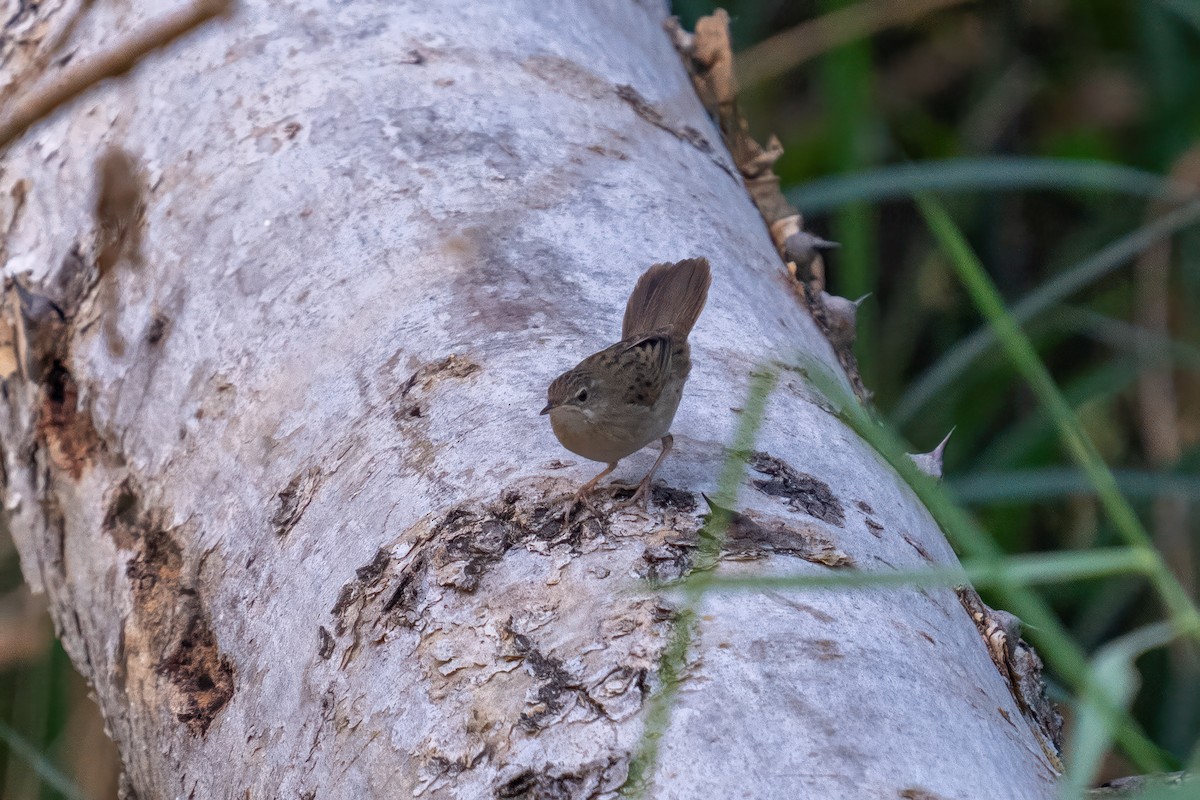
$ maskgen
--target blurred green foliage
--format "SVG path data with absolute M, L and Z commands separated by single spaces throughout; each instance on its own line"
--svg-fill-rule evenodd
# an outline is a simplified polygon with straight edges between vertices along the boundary
M 1191 0 L 1041 0 L 1035 3 L 960 3 L 828 50 L 743 90 L 743 109 L 757 138 L 777 134 L 785 150 L 776 170 L 813 231 L 842 244 L 826 261 L 831 291 L 852 298 L 872 291 L 856 351 L 876 406 L 917 450 L 928 450 L 954 427 L 946 459 L 946 479 L 1001 547 L 1011 554 L 1107 547 L 1121 540 L 1086 477 L 1074 465 L 1049 417 L 999 348 L 909 196 L 919 190 L 937 190 L 1009 306 L 1030 312 L 1018 317 L 1049 371 L 1174 572 L 1195 600 L 1200 483 L 1200 315 L 1200 204 L 1187 207 L 1177 190 L 1200 186 L 1200 4 Z M 1188 760 L 1200 738 L 1200 671 L 1195 648 L 1178 644 L 1140 657 L 1141 687 L 1132 708 L 1156 743 L 1180 760 Z M 1090 652 L 1161 619 L 1162 609 L 1146 581 L 1129 576 L 1039 589 L 1078 642 Z M 674 5 L 686 28 L 719 5 L 729 11 L 736 53 L 753 59 L 753 45 L 848 4 L 845 0 L 744 0 L 722 3 L 682 0 Z M 1138 392 L 1162 392 L 1173 419 L 1147 414 Z M 1169 320 L 1166 329 L 1147 333 L 1143 323 L 1157 314 Z M 1135 265 L 1156 241 L 1170 245 Z M 1166 301 L 1146 293 L 1156 280 Z
M 9 799 L 74 800 L 115 797 L 115 747 L 103 737 L 97 708 L 84 694 L 83 682 L 54 636 L 42 604 L 31 598 L 20 574 L 18 562 L 4 525 L 0 521 L 0 628 L 0 639 L 6 646 L 0 648 L 0 797 Z M 88 793 L 79 788 L 81 783 L 92 786 Z

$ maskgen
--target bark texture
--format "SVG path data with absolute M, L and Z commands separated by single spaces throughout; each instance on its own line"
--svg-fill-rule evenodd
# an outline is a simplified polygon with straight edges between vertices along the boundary
M 95 93 L 34 130 L 4 157 L 0 199 L 5 286 L 0 335 L 2 498 L 29 583 L 47 593 L 64 646 L 93 687 L 124 760 L 126 794 L 142 798 L 613 797 L 625 777 L 673 618 L 671 603 L 638 590 L 638 578 L 679 576 L 688 566 L 701 520 L 700 491 L 712 491 L 755 364 L 803 351 L 836 367 L 835 355 L 802 305 L 663 28 L 664 7 L 632 0 L 251 3 L 234 20 L 140 66 L 127 81 Z M 723 594 L 704 600 L 652 790 L 653 797 L 1044 798 L 1054 794 L 1052 762 L 954 591 Z M 564 530 L 552 500 L 594 473 L 559 447 L 538 409 L 555 374 L 618 337 L 624 298 L 649 263 L 705 255 L 715 269 L 711 299 L 693 334 L 694 365 L 650 515 L 577 516 Z M 720 568 L 727 573 L 786 574 L 851 563 L 865 569 L 906 568 L 955 558 L 931 518 L 892 471 L 818 402 L 798 373 L 783 373 L 737 505 L 749 518 Z M 19 70 L 73 15 L 75 2 L 30 4 L 7 24 L 26 32 L 4 46 L 5 71 Z M 96 3 L 74 34 L 80 57 L 169 6 L 166 2 Z M 636 480 L 656 455 L 651 448 L 624 461 L 617 476 Z

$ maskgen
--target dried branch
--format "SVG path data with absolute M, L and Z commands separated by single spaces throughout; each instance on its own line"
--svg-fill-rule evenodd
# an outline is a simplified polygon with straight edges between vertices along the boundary
M 36 89 L 13 103 L 13 109 L 0 124 L 0 148 L 5 147 L 24 133 L 28 128 L 101 81 L 126 73 L 149 53 L 166 46 L 212 19 L 231 14 L 234 0 L 200 0 L 191 7 L 153 23 L 124 42 L 69 69 L 48 87 Z
M 884 29 L 910 23 L 930 12 L 961 4 L 967 0 L 866 0 L 857 4 L 822 16 L 775 35 L 745 50 L 737 59 L 739 81 L 743 87 L 753 86 L 778 76 L 821 54 L 846 43 L 875 34 Z

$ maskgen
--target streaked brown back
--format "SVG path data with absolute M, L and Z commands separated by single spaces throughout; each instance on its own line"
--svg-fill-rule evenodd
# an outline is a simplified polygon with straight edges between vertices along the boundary
M 707 258 L 694 258 L 672 263 L 662 263 L 651 266 L 639 279 L 628 301 L 623 321 L 622 340 L 670 327 L 672 334 L 686 339 L 705 305 L 711 280 L 711 273 Z

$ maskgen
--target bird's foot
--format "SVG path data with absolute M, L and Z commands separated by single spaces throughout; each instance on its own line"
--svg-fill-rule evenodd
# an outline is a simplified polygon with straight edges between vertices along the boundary
M 599 517 L 599 513 L 591 498 L 591 492 L 580 490 L 572 495 L 564 510 L 562 526 L 564 529 L 569 527 L 571 518 L 577 506 L 581 505 L 595 517 Z
M 632 488 L 634 491 L 630 497 L 613 502 L 617 507 L 626 508 L 635 506 L 639 508 L 644 512 L 648 513 L 648 509 L 651 491 L 650 490 L 650 484 L 648 480 L 644 480 L 635 487 L 631 486 L 622 486 L 619 488 L 627 490 Z

